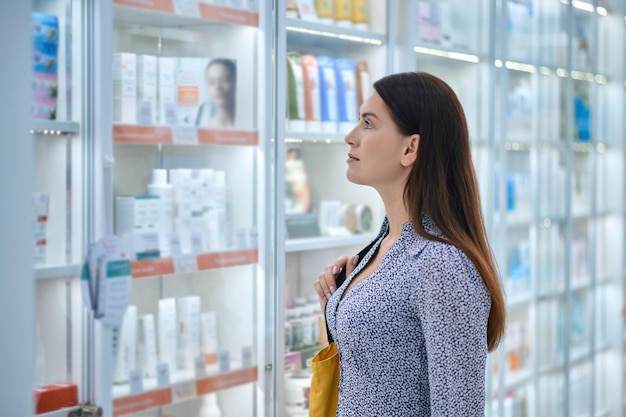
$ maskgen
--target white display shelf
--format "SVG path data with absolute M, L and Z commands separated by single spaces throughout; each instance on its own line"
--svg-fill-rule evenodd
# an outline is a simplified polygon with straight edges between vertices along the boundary
M 258 378 L 258 367 L 242 368 L 237 368 L 228 372 L 218 374 L 214 373 L 214 365 L 206 377 L 196 378 L 192 372 L 179 372 L 171 376 L 169 386 L 157 387 L 156 378 L 143 379 L 143 391 L 135 394 L 130 394 L 130 389 L 128 385 L 121 385 L 113 386 L 113 415 L 117 416 L 128 415 L 194 399 L 212 392 L 217 392 L 231 388 L 257 382 Z
M 505 390 L 514 390 L 519 388 L 531 381 L 532 373 L 530 369 L 523 369 L 516 371 L 506 372 L 505 383 Z M 497 378 L 493 378 L 494 383 L 493 388 L 495 392 L 499 387 Z
M 487 60 L 487 55 L 481 52 L 458 48 L 450 48 L 440 45 L 422 42 L 414 43 L 413 51 L 417 54 L 431 56 L 441 58 L 448 59 L 452 62 L 478 63 Z
M 69 413 L 78 409 L 78 407 L 68 407 L 70 408 L 65 408 L 53 411 L 47 413 L 37 414 L 33 415 L 36 417 L 68 417 Z
M 79 133 L 80 127 L 79 123 L 75 122 L 67 121 L 43 120 L 34 120 L 32 123 L 32 128 L 30 133 L 34 135 L 47 135 L 52 136 L 67 135 L 71 135 Z
M 545 301 L 550 299 L 557 298 L 564 296 L 564 289 L 553 289 L 540 293 L 538 296 L 538 300 L 541 301 Z
M 357 43 L 369 45 L 382 46 L 386 40 L 386 36 L 382 34 L 329 24 L 312 21 L 308 21 L 295 18 L 286 18 L 286 28 L 288 35 L 293 35 L 297 34 L 318 37 L 323 37 L 344 42 Z
M 577 363 L 582 362 L 589 360 L 592 360 L 593 356 L 587 344 L 586 346 L 572 347 L 570 354 L 570 367 Z
M 115 23 L 125 23 L 133 25 L 141 25 L 176 28 L 193 27 L 194 31 L 217 31 L 226 25 L 258 26 L 258 13 L 246 10 L 212 5 L 205 3 L 199 4 L 197 10 L 193 9 L 193 14 L 175 13 L 174 0 L 166 0 L 158 2 L 145 2 L 145 6 L 141 7 L 134 5 L 132 1 L 124 0 L 114 0 L 113 11 Z
M 344 143 L 346 133 L 340 132 L 335 133 L 313 132 L 294 132 L 290 131 L 285 133 L 285 141 L 289 143 L 307 142 L 314 143 Z
M 77 264 L 68 264 L 64 265 L 42 265 L 34 267 L 34 275 L 36 280 L 41 280 L 62 278 L 69 277 L 76 277 L 80 275 L 81 265 Z
M 532 294 L 528 291 L 525 292 L 520 294 L 517 294 L 507 297 L 507 307 L 515 307 L 526 304 L 532 302 Z
M 287 240 L 285 243 L 285 252 L 298 252 L 336 248 L 352 246 L 364 246 L 370 243 L 378 235 L 375 233 L 367 233 L 365 234 L 358 234 L 347 236 L 325 237 L 319 237 L 295 239 Z

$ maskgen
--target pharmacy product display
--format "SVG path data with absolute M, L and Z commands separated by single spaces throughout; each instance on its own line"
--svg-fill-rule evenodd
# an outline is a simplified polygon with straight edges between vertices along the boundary
M 34 344 L 33 407 L 32 414 L 68 412 L 76 407 L 83 397 L 84 389 L 82 378 L 83 364 L 80 280 L 79 276 L 83 253 L 83 222 L 82 189 L 84 185 L 82 160 L 83 138 L 80 127 L 82 115 L 75 101 L 80 99 L 81 83 L 81 71 L 72 67 L 72 50 L 80 50 L 83 41 L 73 35 L 73 16 L 66 1 L 34 1 L 30 21 L 25 23 L 30 29 L 30 90 L 28 94 L 31 104 L 29 115 L 34 171 L 31 176 L 31 211 L 27 213 L 31 220 L 30 238 L 33 273 L 29 279 L 35 279 L 34 294 Z M 16 173 L 16 178 L 22 178 L 21 173 Z
M 111 94 L 113 109 L 112 137 L 115 166 L 113 177 L 114 233 L 122 239 L 131 263 L 133 282 L 131 301 L 120 327 L 113 329 L 112 339 L 120 338 L 114 355 L 115 371 L 104 393 L 109 396 L 112 415 L 177 416 L 263 415 L 266 401 L 258 395 L 260 374 L 258 361 L 266 329 L 257 327 L 262 321 L 265 260 L 258 254 L 266 243 L 257 237 L 265 232 L 266 222 L 264 186 L 266 157 L 265 114 L 259 115 L 258 106 L 269 109 L 266 99 L 256 96 L 265 82 L 259 74 L 268 74 L 263 31 L 259 23 L 268 11 L 257 12 L 252 2 L 231 2 L 227 5 L 215 2 L 177 1 L 170 5 L 156 3 L 143 7 L 121 0 L 113 4 L 113 49 Z

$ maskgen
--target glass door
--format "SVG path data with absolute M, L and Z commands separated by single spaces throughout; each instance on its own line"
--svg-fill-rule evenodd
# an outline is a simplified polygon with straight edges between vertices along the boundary
M 113 7 L 113 86 L 113 147 L 115 166 L 113 182 L 115 234 L 122 238 L 131 261 L 133 287 L 131 301 L 117 334 L 115 370 L 112 382 L 112 415 L 173 416 L 263 416 L 265 399 L 260 388 L 265 352 L 265 283 L 264 240 L 270 223 L 266 221 L 264 183 L 268 169 L 265 164 L 270 112 L 265 94 L 270 58 L 266 41 L 265 2 L 230 2 L 229 7 L 206 1 L 142 2 L 115 0 Z

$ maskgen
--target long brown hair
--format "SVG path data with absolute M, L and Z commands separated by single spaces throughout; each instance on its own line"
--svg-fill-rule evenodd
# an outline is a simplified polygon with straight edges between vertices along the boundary
M 442 80 L 430 74 L 422 72 L 410 72 L 390 75 L 377 81 L 373 86 L 389 109 L 393 120 L 403 135 L 420 134 L 417 157 L 404 188 L 404 198 L 415 231 L 425 238 L 449 243 L 460 249 L 472 261 L 482 278 L 491 296 L 491 307 L 488 320 L 487 335 L 487 344 L 489 351 L 495 350 L 501 341 L 505 325 L 505 310 L 504 297 L 492 253 L 487 240 L 476 177 L 472 161 L 466 118 L 462 107 L 454 91 Z M 429 234 L 421 223 L 422 214 L 428 214 L 444 235 L 445 239 Z

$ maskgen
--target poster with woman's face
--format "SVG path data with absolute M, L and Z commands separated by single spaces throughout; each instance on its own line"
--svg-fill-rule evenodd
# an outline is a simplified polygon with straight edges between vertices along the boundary
M 198 111 L 198 116 L 196 121 L 196 125 L 202 128 L 219 129 L 225 129 L 234 128 L 236 123 L 236 92 L 237 80 L 236 61 L 231 59 L 223 58 L 217 58 L 209 60 L 203 72 L 204 94 L 204 99 Z

